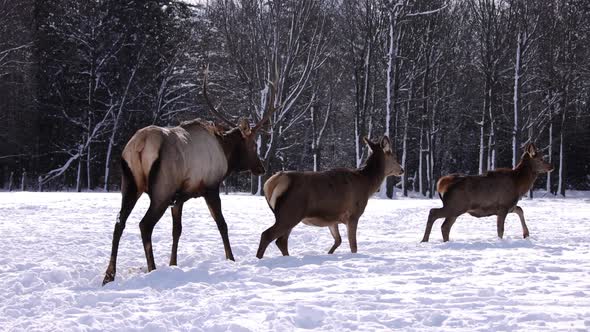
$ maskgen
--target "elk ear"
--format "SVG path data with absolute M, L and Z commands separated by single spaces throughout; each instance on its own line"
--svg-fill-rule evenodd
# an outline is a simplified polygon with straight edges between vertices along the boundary
M 363 142 L 368 146 L 371 151 L 374 151 L 376 147 L 376 144 L 371 141 L 370 139 L 365 136 L 363 138 Z
M 242 136 L 246 137 L 250 135 L 251 135 L 251 129 L 248 120 L 244 118 L 242 118 L 239 120 L 238 127 L 239 129 L 242 134 Z
M 383 136 L 380 143 L 381 147 L 382 148 L 384 152 L 390 152 L 392 151 L 391 146 L 391 142 L 388 136 Z
M 537 150 L 533 143 L 531 143 L 526 146 L 526 151 L 532 159 L 533 158 L 536 156 L 537 152 Z

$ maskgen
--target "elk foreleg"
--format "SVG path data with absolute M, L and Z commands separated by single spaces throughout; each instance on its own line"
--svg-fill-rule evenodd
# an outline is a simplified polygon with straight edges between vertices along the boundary
M 222 213 L 221 206 L 221 201 L 219 195 L 219 189 L 205 193 L 204 197 L 208 206 L 210 212 L 217 225 L 219 231 L 223 242 L 226 258 L 230 260 L 235 261 L 231 248 L 229 239 L 228 234 L 228 230 L 227 225 Z
M 289 256 L 288 249 L 288 239 L 291 232 L 291 230 L 288 230 L 285 234 L 277 238 L 277 240 L 275 242 L 277 246 L 281 252 L 283 256 Z
M 515 206 L 515 207 L 512 212 L 518 215 L 522 226 L 523 232 L 523 238 L 525 238 L 529 237 L 529 231 L 527 226 L 525 220 L 522 208 L 519 206 Z
M 110 261 L 104 277 L 102 285 L 104 285 L 114 280 L 116 272 L 116 263 L 120 239 L 125 228 L 126 222 L 139 197 L 134 189 L 133 190 L 126 190 L 125 186 L 122 187 L 122 201 L 121 208 L 116 221 L 113 234 L 112 247 Z
M 448 242 L 449 240 L 450 231 L 457 218 L 458 217 L 447 217 L 443 223 L 441 227 L 442 234 L 443 238 L 443 242 Z
M 339 232 L 338 224 L 337 223 L 329 227 L 330 231 L 334 239 L 334 243 L 330 250 L 329 250 L 328 254 L 333 254 L 336 249 L 340 246 L 342 241 L 341 236 Z
M 173 240 L 172 249 L 170 259 L 170 266 L 177 266 L 177 252 L 179 239 L 181 235 L 182 231 L 182 224 L 181 220 L 182 216 L 183 203 L 179 202 L 171 208 L 171 212 L 173 220 L 173 226 L 172 230 Z
M 497 233 L 499 238 L 502 239 L 504 234 L 505 218 L 506 220 L 507 211 L 500 211 L 497 216 Z

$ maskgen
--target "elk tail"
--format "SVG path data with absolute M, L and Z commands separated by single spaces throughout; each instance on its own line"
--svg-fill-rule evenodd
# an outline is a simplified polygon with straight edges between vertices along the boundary
M 290 180 L 288 176 L 282 172 L 279 172 L 269 178 L 265 183 L 263 188 L 264 190 L 265 197 L 269 206 L 274 213 L 277 208 L 277 201 L 288 189 L 290 184 Z
M 150 130 L 149 127 L 139 131 L 132 137 L 123 150 L 122 158 L 127 166 L 128 171 L 130 172 L 136 186 L 138 194 L 151 190 L 150 186 L 154 181 L 159 169 L 160 151 L 163 140 L 162 133 L 156 130 Z
M 124 158 L 121 158 L 121 169 L 122 173 L 121 182 L 121 191 L 124 196 L 137 196 L 138 192 L 137 184 L 135 180 L 132 172 L 127 162 Z
M 450 175 L 448 175 L 440 178 L 437 182 L 437 191 L 441 200 L 442 200 L 444 196 L 450 189 L 454 183 L 458 180 L 458 176 L 454 174 Z

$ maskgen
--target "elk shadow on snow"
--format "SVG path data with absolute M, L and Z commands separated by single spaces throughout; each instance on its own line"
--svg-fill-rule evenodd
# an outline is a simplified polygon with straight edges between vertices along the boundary
M 377 256 L 372 256 L 364 254 L 343 253 L 341 254 L 308 255 L 298 256 L 283 256 L 271 257 L 264 260 L 260 260 L 254 263 L 255 266 L 260 267 L 265 267 L 270 269 L 279 268 L 295 268 L 310 265 L 315 265 L 320 266 L 325 263 L 332 262 L 336 262 L 357 261 L 366 259 L 369 260 L 387 260 Z

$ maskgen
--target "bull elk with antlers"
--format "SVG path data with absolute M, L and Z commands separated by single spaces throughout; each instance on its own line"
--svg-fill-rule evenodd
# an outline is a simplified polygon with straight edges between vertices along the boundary
M 527 144 L 523 155 L 518 165 L 513 169 L 497 169 L 482 175 L 468 176 L 456 174 L 448 175 L 439 179 L 437 183 L 437 189 L 443 203 L 443 207 L 430 210 L 426 227 L 422 242 L 428 242 L 432 227 L 435 221 L 440 218 L 445 218 L 441 228 L 444 243 L 449 240 L 450 230 L 459 215 L 466 213 L 478 218 L 497 215 L 497 233 L 499 238 L 503 238 L 505 218 L 510 213 L 516 213 L 520 219 L 524 238 L 529 237 L 529 231 L 526 225 L 522 208 L 517 205 L 519 199 L 531 189 L 538 175 L 553 171 L 553 166 L 543 160 L 542 156 L 533 144 Z
M 275 224 L 262 233 L 257 255 L 258 259 L 262 258 L 267 247 L 272 241 L 276 240 L 276 245 L 284 256 L 288 256 L 288 238 L 292 229 L 301 222 L 310 226 L 328 227 L 335 241 L 328 253 L 332 254 L 341 244 L 341 238 L 338 227 L 339 224 L 346 224 L 350 248 L 352 253 L 356 253 L 357 249 L 356 234 L 358 220 L 363 213 L 370 196 L 377 191 L 385 178 L 390 175 L 401 176 L 403 171 L 392 150 L 389 138 L 385 136 L 378 142 L 373 142 L 365 138 L 365 142 L 372 152 L 364 166 L 358 169 L 337 169 L 321 172 L 279 172 L 267 180 L 264 185 L 264 193 L 267 201 L 275 216 Z
M 184 122 L 177 127 L 169 128 L 149 126 L 137 131 L 124 148 L 121 159 L 122 175 L 122 200 L 121 207 L 114 229 L 110 262 L 105 274 L 103 285 L 114 280 L 116 272 L 116 264 L 119 242 L 127 220 L 138 199 L 143 193 L 147 193 L 150 199 L 149 208 L 139 225 L 149 272 L 155 268 L 151 237 L 154 227 L 170 205 L 173 222 L 173 241 L 170 265 L 177 265 L 177 249 L 182 227 L 181 222 L 183 203 L 191 198 L 204 197 L 221 235 L 227 259 L 234 260 L 228 236 L 227 226 L 222 213 L 219 192 L 220 183 L 232 172 L 249 171 L 256 175 L 264 174 L 265 169 L 258 155 L 255 141 L 257 133 L 274 111 L 274 86 L 271 90 L 270 106 L 266 113 L 256 125 L 251 127 L 246 119 L 241 119 L 237 125 L 226 118 L 215 108 L 207 95 L 207 72 L 204 74 L 203 93 L 211 112 L 230 128 L 212 124 L 199 120 Z

